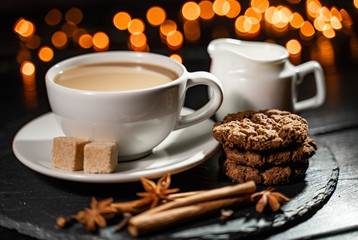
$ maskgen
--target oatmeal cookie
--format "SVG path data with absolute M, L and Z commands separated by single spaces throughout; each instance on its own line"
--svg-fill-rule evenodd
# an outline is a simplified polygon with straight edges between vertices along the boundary
M 308 167 L 308 158 L 304 163 L 294 164 L 283 166 L 275 166 L 267 168 L 255 168 L 243 165 L 238 165 L 235 161 L 228 159 L 221 162 L 221 168 L 224 174 L 234 182 L 239 183 L 243 183 L 252 180 L 257 184 L 270 185 L 278 185 L 291 183 L 296 182 L 303 179 L 305 175 L 306 171 Z
M 309 158 L 313 156 L 316 152 L 317 146 L 312 138 L 307 137 L 303 144 L 295 148 L 291 148 L 281 149 L 273 151 L 264 151 L 258 152 L 242 151 L 236 148 L 232 148 L 228 146 L 224 146 L 223 148 L 227 158 L 232 160 L 241 165 L 245 165 L 251 167 L 276 166 L 278 165 L 300 163 L 305 161 Z
M 305 119 L 295 114 L 285 111 L 273 109 L 256 112 L 252 111 L 247 111 L 234 114 L 230 114 L 225 117 L 223 121 L 216 123 L 213 129 L 213 135 L 216 140 L 222 144 L 229 147 L 236 147 L 250 151 L 264 151 L 282 148 L 296 145 L 301 145 L 307 137 L 308 133 L 308 125 Z

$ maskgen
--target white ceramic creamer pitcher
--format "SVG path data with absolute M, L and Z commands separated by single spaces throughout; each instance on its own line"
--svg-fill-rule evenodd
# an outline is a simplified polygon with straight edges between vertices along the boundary
M 224 99 L 222 104 L 216 115 L 217 120 L 221 120 L 229 113 L 234 113 L 247 110 L 252 110 L 256 111 L 260 110 L 276 108 L 282 110 L 287 110 L 293 112 L 299 112 L 307 109 L 319 107 L 325 101 L 325 80 L 322 68 L 318 62 L 314 61 L 310 61 L 297 66 L 292 65 L 288 60 L 289 54 L 286 48 L 276 44 L 261 42 L 251 42 L 225 38 L 213 40 L 208 46 L 208 52 L 212 60 L 210 70 L 222 83 L 224 94 Z M 316 95 L 308 99 L 297 101 L 297 86 L 301 83 L 305 75 L 310 73 L 314 73 L 316 89 Z

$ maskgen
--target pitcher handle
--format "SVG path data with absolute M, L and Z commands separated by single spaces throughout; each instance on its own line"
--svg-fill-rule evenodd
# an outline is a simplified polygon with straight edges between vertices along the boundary
M 324 103 L 326 94 L 325 79 L 323 70 L 320 64 L 316 61 L 309 61 L 307 62 L 302 64 L 295 67 L 295 69 L 297 76 L 297 80 L 296 84 L 298 84 L 303 80 L 306 75 L 313 72 L 314 73 L 316 89 L 316 93 L 313 97 L 297 102 L 294 103 L 294 110 L 295 112 L 299 112 L 308 109 L 315 108 L 320 106 Z
M 174 128 L 174 130 L 180 129 L 197 123 L 207 119 L 211 117 L 220 107 L 223 100 L 223 92 L 221 84 L 217 78 L 212 74 L 207 72 L 200 71 L 196 72 L 188 73 L 188 78 L 187 83 L 186 90 L 191 87 L 198 85 L 206 85 L 212 89 L 213 93 L 210 99 L 204 106 L 197 110 L 189 114 L 180 116 Z

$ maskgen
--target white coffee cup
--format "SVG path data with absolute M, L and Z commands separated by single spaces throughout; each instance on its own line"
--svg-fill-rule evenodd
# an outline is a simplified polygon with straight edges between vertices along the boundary
M 307 109 L 316 108 L 322 105 L 325 99 L 325 78 L 322 68 L 318 62 L 314 61 L 310 61 L 297 66 L 292 65 L 288 60 L 289 54 L 285 48 L 277 44 L 262 42 L 253 42 L 224 38 L 214 40 L 209 44 L 208 49 L 209 54 L 212 60 L 210 70 L 222 83 L 224 92 L 224 100 L 220 108 L 216 114 L 218 120 L 223 119 L 227 114 L 250 110 L 279 109 L 294 112 L 300 112 Z M 316 91 L 316 95 L 308 99 L 298 101 L 297 87 L 308 73 L 313 73 L 315 78 Z
M 160 54 L 125 51 L 109 51 L 111 52 L 92 53 L 70 58 L 59 63 L 50 68 L 46 75 L 46 85 L 49 102 L 52 110 L 65 135 L 78 137 L 94 141 L 105 141 L 116 142 L 119 148 L 119 160 L 130 160 L 137 159 L 151 153 L 152 149 L 159 144 L 174 130 L 190 126 L 211 117 L 221 105 L 223 99 L 221 83 L 210 73 L 201 71 L 191 73 L 180 63 Z M 59 73 L 73 67 L 90 64 L 105 63 L 117 62 L 148 64 L 166 68 L 175 72 L 180 77 L 168 83 L 153 87 L 128 91 L 117 91 L 111 92 L 79 90 L 58 85 L 54 80 Z M 198 84 L 206 85 L 215 92 L 208 102 L 201 108 L 187 115 L 181 115 L 181 110 L 183 106 L 187 89 Z

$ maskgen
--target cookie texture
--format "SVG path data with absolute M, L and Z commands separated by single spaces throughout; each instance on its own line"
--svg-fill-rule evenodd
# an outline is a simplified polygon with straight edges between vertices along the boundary
M 281 149 L 273 151 L 263 151 L 259 152 L 243 151 L 237 148 L 232 148 L 228 146 L 223 146 L 224 151 L 226 155 L 226 158 L 230 159 L 238 164 L 253 167 L 276 166 L 280 165 L 302 163 L 315 154 L 317 146 L 313 139 L 308 136 L 302 144 L 294 148 L 289 148 Z
M 285 111 L 274 109 L 256 112 L 252 111 L 247 111 L 234 114 L 230 114 L 225 117 L 223 121 L 217 122 L 213 128 L 213 135 L 216 140 L 225 146 L 233 148 L 234 147 L 250 151 L 265 151 L 301 145 L 307 137 L 308 133 L 308 125 L 305 119 L 295 114 Z
M 304 163 L 294 164 L 283 166 L 276 166 L 265 168 L 256 168 L 238 164 L 234 160 L 226 159 L 221 162 L 221 168 L 224 174 L 228 177 L 234 182 L 239 183 L 243 183 L 252 180 L 257 184 L 270 185 L 280 185 L 295 182 L 303 179 L 309 163 L 307 158 Z

